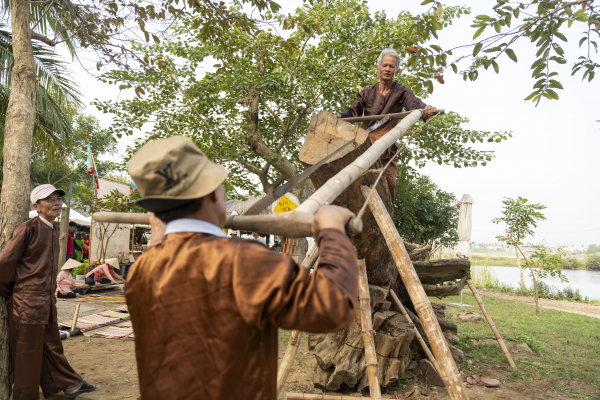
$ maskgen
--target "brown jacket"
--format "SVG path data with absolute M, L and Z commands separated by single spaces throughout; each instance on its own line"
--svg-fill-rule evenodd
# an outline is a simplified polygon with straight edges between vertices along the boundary
M 402 112 L 404 108 L 408 111 L 425 108 L 426 104 L 416 97 L 411 89 L 394 81 L 390 92 L 384 96 L 379 92 L 379 82 L 364 88 L 357 94 L 355 102 L 351 105 L 349 109 L 341 113 L 341 118 L 376 115 L 382 115 Z M 369 134 L 373 143 L 398 124 L 399 120 L 395 119 L 388 122 Z M 396 145 L 392 145 L 382 156 L 382 158 L 389 158 L 395 151 Z M 364 130 L 379 121 L 366 121 L 361 125 Z
M 356 256 L 353 246 L 345 234 L 336 230 L 322 230 L 319 238 L 320 254 L 319 268 L 312 274 L 298 265 L 287 255 L 280 254 L 253 240 L 210 236 L 200 233 L 171 233 L 161 244 L 142 255 L 130 270 L 126 287 L 126 297 L 134 328 L 136 352 L 142 399 L 272 399 L 276 399 L 278 328 L 318 332 L 337 331 L 349 325 L 354 318 L 358 294 Z
M 55 291 L 59 257 L 59 227 L 55 225 L 51 228 L 37 217 L 20 224 L 14 231 L 9 241 L 0 254 L 0 296 L 12 302 L 11 306 L 15 321 L 21 324 L 48 324 L 50 315 L 52 316 L 51 322 L 56 321 Z

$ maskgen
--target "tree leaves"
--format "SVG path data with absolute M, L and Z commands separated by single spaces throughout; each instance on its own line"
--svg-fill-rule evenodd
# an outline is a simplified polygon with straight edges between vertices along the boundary
M 508 57 L 516 63 L 517 63 L 517 59 L 516 55 L 512 49 L 508 48 L 505 51 Z
M 473 57 L 476 57 L 479 52 L 481 49 L 484 43 L 480 42 L 478 43 L 477 43 L 473 51 Z

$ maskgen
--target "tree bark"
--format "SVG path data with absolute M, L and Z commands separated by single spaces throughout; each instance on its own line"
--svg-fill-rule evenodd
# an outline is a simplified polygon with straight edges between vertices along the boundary
M 36 71 L 32 48 L 30 22 L 30 0 L 9 0 L 13 41 L 14 63 L 11 78 L 11 92 L 7 109 L 4 136 L 4 156 L 3 173 L 4 177 L 0 201 L 0 252 L 9 240 L 15 228 L 27 219 L 29 208 L 29 185 L 23 183 L 30 182 L 30 160 L 32 137 L 34 127 L 36 111 Z M 0 304 L 0 364 L 0 399 L 6 399 L 10 397 L 11 388 L 9 382 L 9 362 L 7 326 L 7 316 L 4 300 Z

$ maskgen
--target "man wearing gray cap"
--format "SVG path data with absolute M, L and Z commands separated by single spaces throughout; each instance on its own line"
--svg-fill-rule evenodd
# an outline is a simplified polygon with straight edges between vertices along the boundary
M 59 227 L 53 224 L 55 219 L 60 216 L 64 191 L 46 183 L 33 189 L 29 198 L 39 215 L 19 225 L 14 231 L 9 241 L 0 255 L 0 295 L 8 301 L 9 325 L 9 352 L 14 379 L 13 400 L 39 399 L 40 386 L 46 399 L 63 390 L 67 398 L 74 398 L 80 394 L 94 390 L 95 386 L 87 384 L 70 366 L 64 354 L 58 328 L 55 298 L 59 251 Z

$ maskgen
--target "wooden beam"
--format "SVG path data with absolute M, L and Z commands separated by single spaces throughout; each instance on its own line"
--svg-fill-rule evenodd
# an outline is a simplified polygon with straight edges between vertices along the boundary
M 449 395 L 452 400 L 467 400 L 468 396 L 457 367 L 453 359 L 445 338 L 436 318 L 435 314 L 404 246 L 403 241 L 395 227 L 391 218 L 377 192 L 370 197 L 369 206 L 385 238 L 390 251 L 422 324 L 436 359 L 440 367 L 440 373 Z M 369 186 L 361 186 L 364 198 L 366 198 L 370 190 Z

